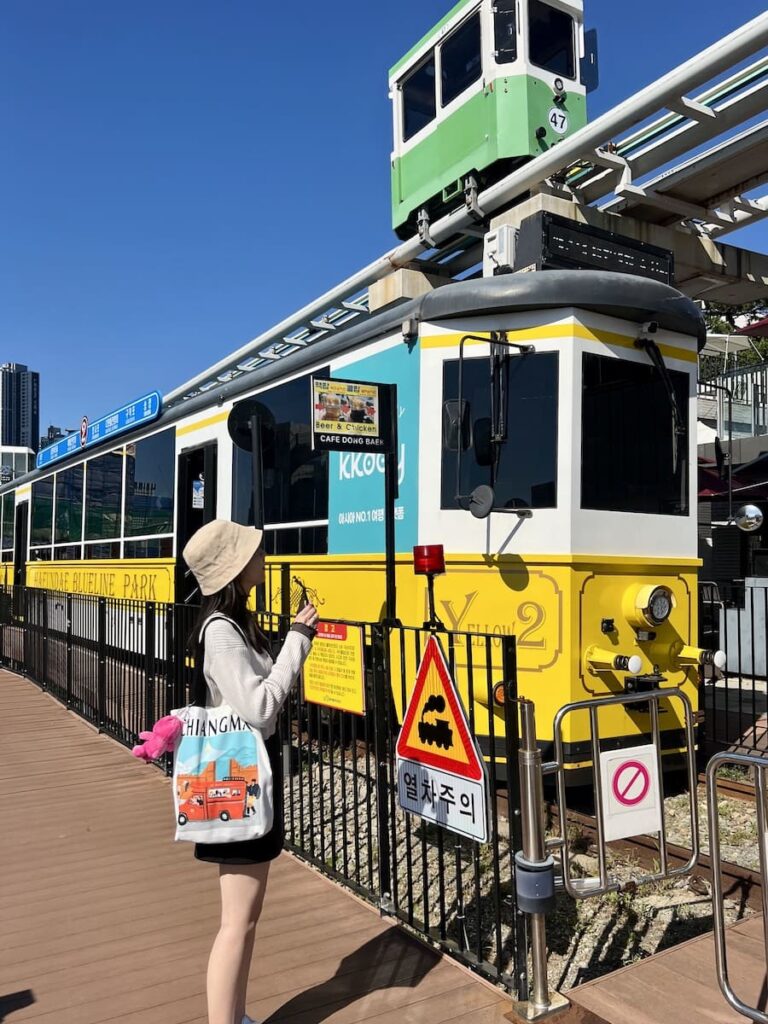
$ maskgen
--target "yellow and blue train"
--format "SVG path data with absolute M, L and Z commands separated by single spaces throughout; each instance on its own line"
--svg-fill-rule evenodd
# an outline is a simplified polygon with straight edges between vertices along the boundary
M 551 740 L 551 721 L 562 704 L 639 685 L 681 686 L 696 706 L 700 666 L 714 655 L 697 648 L 696 406 L 697 354 L 705 334 L 700 311 L 675 289 L 656 281 L 597 271 L 545 271 L 452 283 L 409 303 L 384 309 L 359 324 L 168 408 L 116 438 L 89 442 L 0 490 L 2 552 L 5 583 L 159 602 L 195 600 L 179 554 L 192 531 L 214 516 L 252 523 L 251 455 L 232 445 L 227 426 L 231 410 L 255 395 L 268 416 L 262 451 L 267 552 L 272 566 L 282 563 L 313 592 L 323 617 L 379 621 L 385 601 L 383 459 L 375 454 L 313 451 L 311 375 L 397 384 L 399 497 L 395 509 L 397 612 L 403 623 L 420 624 L 426 619 L 424 583 L 413 575 L 412 548 L 418 544 L 443 544 L 448 572 L 436 581 L 437 613 L 449 629 L 517 636 L 519 693 L 536 701 L 541 736 Z M 607 742 L 632 742 L 648 724 L 618 711 L 600 725 Z M 503 709 L 474 701 L 475 730 L 487 756 L 503 756 L 488 748 L 489 716 L 497 715 L 493 735 L 503 738 Z M 570 766 L 589 762 L 588 737 L 575 715 L 564 738 Z M 680 724 L 669 710 L 661 723 L 668 752 L 681 747 Z M 279 609 L 281 574 L 273 572 L 267 600 Z M 393 679 L 394 700 L 401 715 L 399 683 Z

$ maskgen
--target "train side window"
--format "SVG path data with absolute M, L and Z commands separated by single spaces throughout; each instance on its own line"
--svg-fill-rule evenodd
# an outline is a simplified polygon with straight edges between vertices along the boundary
M 471 425 L 471 447 L 462 453 L 460 493 L 465 495 L 481 484 L 494 486 L 497 505 L 512 507 L 553 508 L 557 503 L 558 383 L 558 353 L 545 353 L 511 357 L 504 375 L 506 417 L 505 422 L 506 439 L 498 447 L 490 445 L 489 394 L 490 367 L 488 358 L 469 358 L 464 361 L 462 389 Z M 445 509 L 459 508 L 456 498 L 457 453 L 445 444 L 442 453 L 441 507 Z M 444 362 L 443 375 L 443 401 L 458 401 L 458 359 Z M 531 437 L 536 437 L 536 444 L 525 443 Z
M 310 417 L 311 405 L 310 376 L 304 376 L 270 389 L 255 396 L 264 411 L 262 427 L 262 459 L 264 479 L 264 521 L 269 527 L 302 524 L 302 529 L 275 530 L 275 535 L 279 536 L 274 553 L 286 554 L 317 553 L 318 539 L 309 527 L 324 525 L 328 515 L 329 469 L 328 453 L 312 451 Z M 252 496 L 252 457 L 250 452 L 233 448 L 233 487 L 232 520 L 246 526 L 254 523 Z M 325 545 L 327 550 L 327 529 L 324 529 Z M 285 545 L 293 547 L 292 551 L 285 550 Z M 319 369 L 316 373 L 320 377 L 324 371 Z
M 31 545 L 48 545 L 52 543 L 53 512 L 53 491 L 54 483 L 53 476 L 33 484 L 32 491 Z
M 3 553 L 7 551 L 12 554 L 14 543 L 15 513 L 15 492 L 7 492 L 2 497 L 2 545 Z
M 83 466 L 80 465 L 59 471 L 56 475 L 56 508 L 54 538 L 55 543 L 80 542 L 82 531 L 83 473 Z
M 57 561 L 66 560 L 80 560 L 82 556 L 81 544 L 68 544 L 54 547 L 53 560 Z
M 689 506 L 688 483 L 689 379 L 686 373 L 670 370 L 669 375 L 685 420 L 685 435 L 675 443 L 672 411 L 663 380 L 653 365 L 586 353 L 582 365 L 582 507 L 587 509 L 665 515 L 687 515 Z
M 175 434 L 174 429 L 168 429 L 127 446 L 126 451 L 125 495 L 125 537 L 147 536 L 172 533 L 174 512 Z
M 433 51 L 429 57 L 402 81 L 403 129 L 403 140 L 407 141 L 436 118 L 436 84 L 435 55 Z
M 123 457 L 121 449 L 90 460 L 87 464 L 86 485 L 85 540 L 103 540 L 120 537 L 121 527 Z
M 94 559 L 104 560 L 111 559 L 118 559 L 120 556 L 120 545 L 119 541 L 108 543 L 85 544 L 83 548 L 83 556 L 85 560 Z
M 315 526 L 313 527 L 301 527 L 294 529 L 266 530 L 264 542 L 267 555 L 278 557 L 299 554 L 305 555 L 328 554 L 328 526 Z
M 124 559 L 169 558 L 173 557 L 173 537 L 159 537 L 135 541 L 126 541 L 124 545 Z
M 496 62 L 500 64 L 513 63 L 517 58 L 517 41 L 516 0 L 496 0 L 493 6 L 494 20 L 494 41 Z
M 573 18 L 564 12 L 556 9 L 541 0 L 529 0 L 529 37 L 530 59 L 533 64 L 553 74 L 570 79 L 575 79 L 575 35 Z
M 480 14 L 476 13 L 454 31 L 441 46 L 441 101 L 443 108 L 480 78 L 482 73 Z

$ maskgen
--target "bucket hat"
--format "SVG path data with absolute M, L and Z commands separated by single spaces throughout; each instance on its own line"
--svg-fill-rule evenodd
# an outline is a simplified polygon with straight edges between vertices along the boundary
M 202 527 L 191 538 L 183 550 L 183 557 L 198 582 L 202 595 L 207 596 L 215 593 L 237 578 L 260 546 L 263 538 L 263 531 L 224 520 L 213 520 Z

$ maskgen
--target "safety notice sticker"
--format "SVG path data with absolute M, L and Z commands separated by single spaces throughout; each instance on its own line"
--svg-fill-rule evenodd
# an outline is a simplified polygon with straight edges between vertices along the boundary
M 660 831 L 662 826 L 660 788 L 659 784 L 656 747 L 652 744 L 627 748 L 621 751 L 607 751 L 600 754 L 600 765 L 605 836 L 607 841 Z

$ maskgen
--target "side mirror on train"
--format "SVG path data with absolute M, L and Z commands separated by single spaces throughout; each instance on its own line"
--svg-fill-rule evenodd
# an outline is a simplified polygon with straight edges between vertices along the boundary
M 474 517 L 480 519 L 488 518 L 495 505 L 495 494 L 493 488 L 487 485 L 480 485 L 474 489 L 469 497 L 469 510 Z
M 491 466 L 493 462 L 493 452 L 491 422 L 490 417 L 482 417 L 474 421 L 472 433 L 473 437 L 472 441 L 476 461 L 479 466 Z
M 472 436 L 470 418 L 470 407 L 468 402 L 464 400 L 446 400 L 443 404 L 442 439 L 443 450 L 454 452 L 468 450 L 472 442 Z

